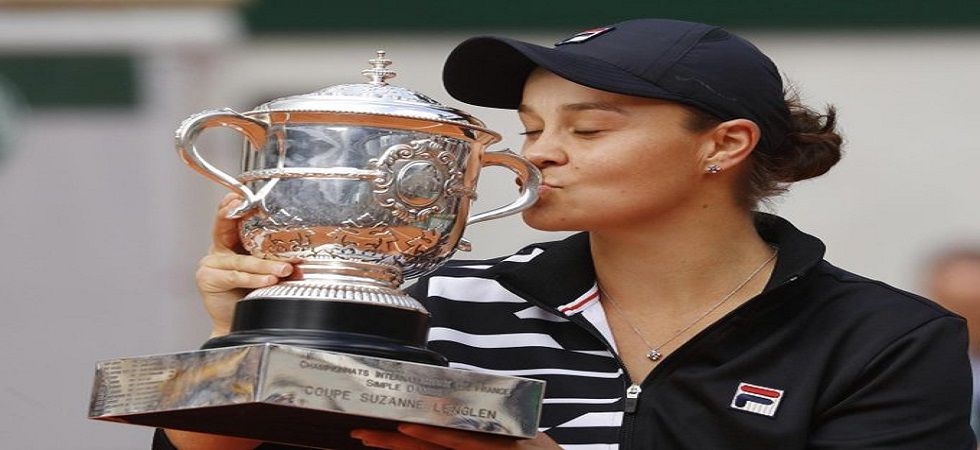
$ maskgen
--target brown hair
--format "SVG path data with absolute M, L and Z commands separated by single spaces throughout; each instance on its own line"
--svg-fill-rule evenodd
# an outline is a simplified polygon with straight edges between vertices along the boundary
M 773 147 L 765 148 L 757 146 L 747 160 L 748 166 L 744 172 L 736 194 L 738 202 L 747 209 L 752 209 L 762 200 L 785 192 L 790 183 L 815 177 L 825 173 L 841 159 L 843 137 L 836 131 L 836 110 L 832 105 L 828 105 L 826 113 L 820 113 L 802 104 L 795 90 L 787 90 L 784 100 L 789 111 L 789 129 L 784 140 Z M 694 132 L 704 131 L 723 122 L 718 117 L 694 107 L 687 107 L 691 114 L 685 127 Z

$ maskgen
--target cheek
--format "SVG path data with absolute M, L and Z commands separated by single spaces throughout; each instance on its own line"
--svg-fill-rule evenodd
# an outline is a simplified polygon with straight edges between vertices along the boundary
M 673 140 L 665 141 L 661 145 L 651 148 L 649 152 L 640 156 L 637 160 L 637 165 L 641 166 L 651 173 L 656 173 L 661 177 L 673 179 L 678 178 L 689 180 L 700 176 L 701 150 L 699 143 L 691 140 L 678 138 Z
M 701 176 L 698 166 L 697 148 L 689 141 L 664 142 L 661 146 L 650 145 L 630 156 L 617 173 L 609 173 L 607 187 L 614 187 L 613 192 L 619 197 L 607 199 L 617 205 L 625 201 L 635 202 L 639 208 L 643 205 L 655 208 L 666 206 L 685 199 L 698 190 L 701 182 Z

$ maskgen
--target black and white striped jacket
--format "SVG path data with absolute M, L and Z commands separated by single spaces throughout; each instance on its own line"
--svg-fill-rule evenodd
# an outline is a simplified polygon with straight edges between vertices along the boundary
M 537 378 L 547 382 L 540 428 L 568 450 L 651 449 L 916 449 L 975 449 L 968 421 L 971 390 L 964 321 L 927 300 L 838 269 L 823 260 L 824 244 L 777 217 L 760 214 L 756 223 L 762 237 L 781 250 L 770 282 L 762 293 L 704 330 L 662 361 L 639 386 L 632 386 L 618 357 L 598 297 L 586 233 L 562 241 L 529 246 L 512 256 L 486 261 L 455 261 L 419 281 L 410 290 L 432 313 L 430 348 L 448 357 L 453 367 L 497 374 Z
M 775 216 L 757 215 L 759 235 L 781 250 L 771 278 L 763 292 L 705 329 L 661 361 L 637 389 L 628 392 L 630 381 L 618 358 L 597 297 L 587 235 L 579 234 L 559 242 L 533 245 L 509 257 L 481 262 L 454 262 L 424 278 L 409 290 L 432 312 L 430 347 L 448 357 L 453 367 L 541 379 L 547 382 L 540 428 L 568 450 L 773 450 L 886 449 L 913 450 L 976 450 L 969 421 L 972 390 L 965 321 L 927 300 L 843 271 L 823 261 L 824 244 Z M 164 434 L 157 432 L 153 448 L 172 449 Z M 262 444 L 260 450 L 296 448 L 277 444 Z

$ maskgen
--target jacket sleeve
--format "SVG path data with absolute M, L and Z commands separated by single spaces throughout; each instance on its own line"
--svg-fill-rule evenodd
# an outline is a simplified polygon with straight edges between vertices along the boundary
M 405 293 L 421 303 L 427 308 L 430 307 L 428 295 L 428 287 L 429 275 L 420 278 L 414 283 L 409 286 L 402 288 Z
M 893 341 L 872 359 L 841 401 L 814 418 L 814 422 L 807 448 L 814 450 L 872 449 L 907 450 L 976 450 L 976 443 L 969 424 L 972 393 L 972 376 L 968 358 L 966 326 L 963 320 L 954 316 L 942 316 L 921 325 Z

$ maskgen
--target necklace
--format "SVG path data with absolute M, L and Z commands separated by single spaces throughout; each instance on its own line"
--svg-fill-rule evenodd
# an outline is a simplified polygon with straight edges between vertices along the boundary
M 660 349 L 682 335 L 726 302 L 752 280 L 765 267 L 776 258 L 778 252 L 778 248 L 773 248 L 773 254 L 760 265 L 746 278 L 717 302 L 682 329 L 676 333 L 667 340 L 657 346 L 651 345 L 637 327 L 629 320 L 627 315 L 622 310 L 614 299 L 603 289 L 601 285 L 597 282 L 597 287 L 602 297 L 608 299 L 610 303 L 623 320 L 644 343 L 648 347 L 647 358 L 653 361 L 659 361 L 663 356 Z

